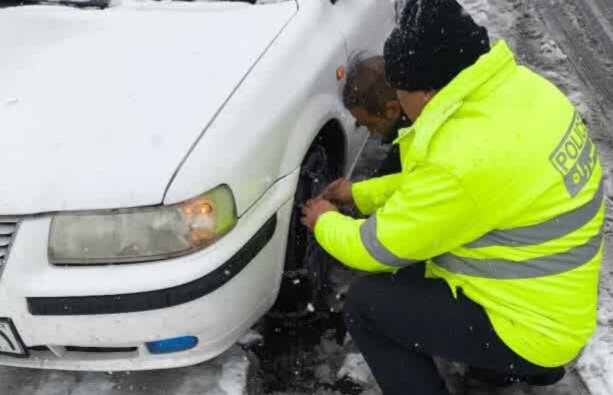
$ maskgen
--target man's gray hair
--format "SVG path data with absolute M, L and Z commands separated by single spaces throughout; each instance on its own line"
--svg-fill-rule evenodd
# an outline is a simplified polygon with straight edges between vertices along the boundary
M 348 109 L 359 107 L 363 108 L 373 115 L 380 115 L 385 111 L 387 103 L 396 99 L 396 91 L 385 82 L 385 68 L 383 56 L 374 56 L 370 55 L 365 51 L 360 51 L 351 55 L 347 65 L 346 76 L 346 81 L 342 93 L 344 106 Z

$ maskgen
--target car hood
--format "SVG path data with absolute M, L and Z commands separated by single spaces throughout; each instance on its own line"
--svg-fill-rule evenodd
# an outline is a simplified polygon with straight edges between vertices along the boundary
M 295 2 L 289 2 L 255 6 L 243 3 L 167 3 L 147 2 L 124 5 L 103 10 L 87 10 L 56 6 L 31 6 L 0 9 L 0 215 L 26 214 L 66 210 L 79 210 L 126 207 L 159 204 L 176 169 L 222 106 L 296 11 Z M 232 146 L 218 147 L 227 150 Z

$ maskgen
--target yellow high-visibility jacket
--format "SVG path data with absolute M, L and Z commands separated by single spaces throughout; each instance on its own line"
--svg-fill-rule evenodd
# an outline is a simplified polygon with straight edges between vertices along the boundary
M 598 275 L 603 248 L 602 227 L 604 216 L 603 188 L 598 155 L 581 119 L 568 99 L 548 81 L 516 63 L 513 54 L 501 40 L 473 65 L 463 71 L 433 97 L 412 127 L 401 130 L 399 139 L 403 172 L 354 184 L 353 197 L 361 212 L 370 216 L 367 220 L 350 218 L 335 212 L 324 213 L 316 223 L 315 235 L 322 247 L 346 265 L 361 270 L 375 272 L 393 271 L 419 261 L 427 261 L 427 276 L 444 279 L 455 296 L 458 288 L 469 298 L 484 307 L 498 335 L 516 353 L 535 364 L 547 367 L 562 366 L 577 355 L 595 329 L 596 321 Z

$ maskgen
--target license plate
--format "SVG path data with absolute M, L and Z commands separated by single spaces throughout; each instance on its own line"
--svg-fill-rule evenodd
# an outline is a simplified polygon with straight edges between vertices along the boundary
M 0 318 L 0 354 L 15 357 L 23 357 L 27 356 L 27 352 L 11 320 L 7 318 Z

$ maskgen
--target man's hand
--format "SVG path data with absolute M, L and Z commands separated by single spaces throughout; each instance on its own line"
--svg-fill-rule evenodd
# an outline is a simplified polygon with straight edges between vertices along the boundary
M 306 203 L 302 208 L 302 214 L 301 223 L 307 227 L 310 231 L 314 231 L 315 225 L 321 214 L 331 211 L 338 211 L 337 207 L 327 200 L 321 197 L 317 197 L 306 202 Z
M 344 178 L 339 178 L 326 187 L 321 196 L 325 199 L 329 201 L 338 206 L 350 206 L 354 204 L 352 192 L 352 182 Z

